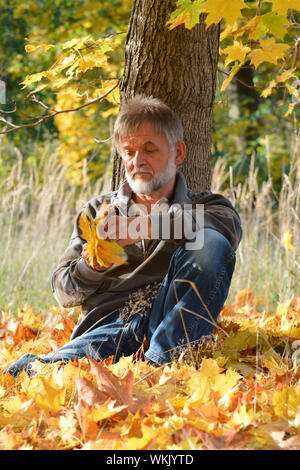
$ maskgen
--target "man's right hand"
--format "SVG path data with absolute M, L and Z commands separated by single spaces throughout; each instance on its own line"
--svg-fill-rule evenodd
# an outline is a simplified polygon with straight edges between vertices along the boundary
M 97 261 L 95 259 L 94 266 L 91 266 L 90 262 L 88 258 L 87 251 L 87 244 L 86 242 L 83 246 L 81 256 L 84 260 L 85 262 L 90 268 L 100 272 L 105 271 L 109 268 L 105 268 L 105 267 L 99 265 Z M 111 265 L 112 266 L 113 262 Z

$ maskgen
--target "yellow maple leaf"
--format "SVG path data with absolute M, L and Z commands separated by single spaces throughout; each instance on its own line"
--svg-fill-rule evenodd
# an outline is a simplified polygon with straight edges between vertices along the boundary
M 296 103 L 290 103 L 286 112 L 284 115 L 284 117 L 287 117 L 288 116 L 293 112 L 296 105 Z
M 25 38 L 25 41 L 29 41 L 34 43 L 37 45 L 31 44 L 29 44 L 25 46 L 25 49 L 26 53 L 30 53 L 35 51 L 38 49 L 42 49 L 44 53 L 45 52 L 48 52 L 46 51 L 56 46 L 52 44 L 44 44 L 39 41 L 33 40 L 31 40 L 27 38 Z
M 122 405 L 116 406 L 116 404 L 115 400 L 111 400 L 109 397 L 108 400 L 100 406 L 94 406 L 91 412 L 91 419 L 94 421 L 99 421 L 108 419 L 116 415 L 121 411 L 127 408 L 127 406 L 126 405 Z
M 286 17 L 278 14 L 276 12 L 272 11 L 270 12 L 265 14 L 261 16 L 261 20 L 263 24 L 269 32 L 279 39 L 283 39 L 286 33 L 288 32 L 287 27 L 289 23 Z
M 195 373 L 187 382 L 187 387 L 191 393 L 191 397 L 187 402 L 186 407 L 200 403 L 208 404 L 212 399 L 212 392 L 217 392 L 221 398 L 223 397 L 231 392 L 241 377 L 238 373 L 230 369 L 223 373 L 217 362 L 213 359 L 209 358 L 210 359 L 203 359 L 201 365 L 200 370 Z
M 61 437 L 64 442 L 66 442 L 72 439 L 77 429 L 77 420 L 76 420 L 74 411 L 70 409 L 66 409 L 68 410 L 65 410 L 65 414 L 60 416 L 59 419 L 59 429 L 61 432 Z
M 117 254 L 122 254 L 124 250 L 118 243 L 102 239 L 98 236 L 96 228 L 102 217 L 101 215 L 94 220 L 83 211 L 80 215 L 79 222 L 79 227 L 81 231 L 81 236 L 87 243 L 87 255 L 92 267 L 96 266 L 94 265 L 96 260 L 100 266 L 107 268 L 114 263 L 118 265 L 126 264 L 126 261 Z M 104 216 L 105 218 L 108 213 Z
M 237 37 L 241 35 L 245 32 L 248 32 L 249 36 L 249 37 L 254 35 L 259 25 L 261 18 L 261 16 L 255 16 L 255 17 L 251 19 L 242 27 L 238 29 L 234 28 L 234 29 L 232 32 L 233 35 Z
M 299 0 L 267 0 L 272 3 L 272 10 L 276 12 L 280 15 L 286 15 L 287 11 L 291 9 L 299 10 Z
M 87 35 L 87 36 L 75 38 L 69 40 L 62 45 L 62 49 L 79 49 L 85 45 L 88 41 L 92 40 L 92 36 L 91 35 Z
M 292 70 L 287 70 L 282 73 L 269 83 L 268 87 L 263 90 L 261 94 L 261 96 L 266 97 L 270 95 L 275 87 L 276 87 L 278 83 L 285 82 L 294 76 L 293 73 L 295 69 L 290 69 Z M 292 87 L 291 88 L 287 82 L 286 85 L 292 95 L 296 90 L 296 89 Z
M 142 422 L 141 427 L 141 437 L 133 437 L 126 439 L 123 438 L 114 442 L 113 449 L 124 450 L 146 450 L 149 445 L 157 438 L 160 436 L 160 431 L 157 429 L 153 429 L 153 426 L 148 426 Z
M 254 411 L 252 405 L 251 407 L 247 407 L 247 406 L 244 402 L 240 407 L 235 410 L 234 411 L 229 420 L 228 425 L 234 427 L 244 427 L 244 428 L 251 424 L 254 418 Z
M 25 80 L 21 82 L 22 88 L 26 88 L 27 87 L 33 83 L 40 81 L 43 77 L 46 77 L 46 73 L 44 72 L 40 72 L 26 76 Z
M 273 395 L 272 400 L 272 405 L 274 406 L 274 410 L 275 414 L 281 418 L 286 419 L 291 419 L 295 418 L 295 415 L 300 406 L 300 392 L 298 386 L 294 387 L 295 386 L 289 386 L 282 390 L 276 390 Z
M 243 44 L 238 41 L 234 41 L 234 45 L 226 47 L 223 51 L 223 53 L 227 55 L 227 57 L 225 61 L 225 66 L 229 65 L 232 62 L 238 61 L 238 62 L 242 63 L 244 62 L 247 55 L 251 50 L 248 46 L 244 46 Z
M 61 409 L 63 405 L 65 400 L 66 390 L 64 387 L 61 388 L 56 385 L 53 380 L 50 376 L 45 376 L 39 375 L 39 376 L 24 380 L 22 383 L 22 387 L 24 391 L 28 397 L 33 398 L 37 406 L 43 409 L 54 413 L 58 413 Z
M 276 43 L 274 37 L 260 40 L 260 44 L 261 48 L 256 49 L 249 53 L 249 57 L 251 58 L 251 65 L 252 63 L 256 69 L 261 63 L 265 62 L 269 62 L 277 65 L 278 60 L 283 59 L 286 50 L 289 49 L 289 45 L 282 43 Z
M 221 92 L 225 91 L 227 87 L 239 70 L 243 64 L 236 62 L 232 68 L 230 73 L 228 77 L 223 81 L 221 88 Z
M 97 67 L 103 67 L 106 65 L 107 61 L 107 56 L 106 56 L 102 54 L 101 55 L 96 53 L 89 53 L 79 59 L 78 64 L 80 71 L 84 73 L 85 72 L 90 69 Z

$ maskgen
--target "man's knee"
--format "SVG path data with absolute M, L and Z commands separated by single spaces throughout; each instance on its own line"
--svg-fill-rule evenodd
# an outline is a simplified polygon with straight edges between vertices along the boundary
M 173 263 L 179 267 L 183 264 L 188 264 L 201 271 L 206 272 L 213 271 L 228 264 L 232 264 L 232 272 L 235 264 L 235 252 L 227 239 L 220 233 L 214 229 L 204 228 L 202 236 L 203 240 L 201 248 L 193 249 L 189 249 L 188 246 L 192 244 L 189 241 L 189 245 L 185 242 L 178 248 L 174 254 Z

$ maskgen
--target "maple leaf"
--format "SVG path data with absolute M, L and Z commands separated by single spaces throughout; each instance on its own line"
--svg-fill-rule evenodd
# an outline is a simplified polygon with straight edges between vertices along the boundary
M 90 381 L 85 378 L 76 378 L 76 386 L 78 394 L 78 402 L 75 408 L 75 412 L 77 416 L 83 436 L 84 441 L 94 440 L 97 435 L 99 430 L 96 422 L 92 419 L 90 410 L 97 404 L 99 405 L 104 404 L 107 400 L 107 396 L 98 390 Z
M 152 399 L 141 398 L 133 396 L 133 391 L 134 375 L 132 369 L 128 369 L 124 377 L 121 379 L 99 362 L 97 362 L 90 357 L 89 360 L 91 369 L 91 373 L 95 376 L 99 390 L 115 401 L 117 405 L 126 405 L 129 411 L 134 414 L 138 411 L 147 413 L 152 404 Z
M 267 30 L 277 38 L 279 39 L 283 39 L 286 33 L 288 32 L 286 27 L 289 25 L 289 22 L 285 16 L 280 15 L 273 11 L 270 12 L 265 14 L 261 16 L 261 20 L 262 24 L 266 27 Z
M 285 71 L 279 75 L 273 80 L 269 83 L 268 87 L 263 90 L 260 96 L 267 97 L 271 94 L 273 90 L 277 85 L 278 83 L 285 82 L 290 79 L 294 77 L 293 73 L 295 69 L 291 69 L 293 70 L 289 70 Z M 296 89 L 292 87 L 293 89 L 294 90 L 290 90 L 293 94 L 296 90 Z
M 62 44 L 62 49 L 79 49 L 83 47 L 88 41 L 92 40 L 92 36 L 90 35 L 85 36 L 80 38 L 74 38 Z
M 276 390 L 273 395 L 272 399 L 272 403 L 274 407 L 274 411 L 277 416 L 286 420 L 290 419 L 294 419 L 296 414 L 300 408 L 300 394 L 299 387 L 289 386 L 282 390 Z
M 73 439 L 75 432 L 76 434 L 77 428 L 77 421 L 74 416 L 74 411 L 70 409 L 67 409 L 64 414 L 59 417 L 59 420 L 58 425 L 61 432 L 61 437 L 64 442 L 66 442 Z
M 81 72 L 85 72 L 90 69 L 97 67 L 99 68 L 102 67 L 106 66 L 107 62 L 107 56 L 94 53 L 89 53 L 91 54 L 87 54 L 80 58 L 78 62 L 78 66 Z
M 27 39 L 29 38 L 24 38 L 25 41 L 29 41 L 34 43 L 36 44 L 29 44 L 25 46 L 25 49 L 26 53 L 30 53 L 36 51 L 36 50 L 41 48 L 43 52 L 47 52 L 50 49 L 56 46 L 52 44 L 44 44 L 39 41 L 33 40 Z
M 104 404 L 107 400 L 107 395 L 100 391 L 87 379 L 85 377 L 76 379 L 76 385 L 78 393 L 79 399 L 77 409 L 79 409 L 83 406 L 85 407 L 87 404 L 91 408 L 97 404 Z
M 251 407 L 247 407 L 246 403 L 242 403 L 237 409 L 235 409 L 229 420 L 227 424 L 234 427 L 244 427 L 244 428 L 251 424 L 254 418 L 254 411 L 252 405 Z
M 256 49 L 249 53 L 249 57 L 251 58 L 251 65 L 252 63 L 256 69 L 261 63 L 265 62 L 269 62 L 277 65 L 278 60 L 283 59 L 286 50 L 289 49 L 289 45 L 282 43 L 276 43 L 274 38 L 264 39 L 260 40 L 261 49 Z
M 54 413 L 58 413 L 61 409 L 64 403 L 65 399 L 66 389 L 63 387 L 61 388 L 57 386 L 51 378 L 42 376 L 38 376 L 31 379 L 27 382 L 27 386 L 23 383 L 24 390 L 27 396 L 33 398 L 35 401 L 37 406 L 43 409 Z
M 238 61 L 242 64 L 244 62 L 247 55 L 251 50 L 250 48 L 237 41 L 234 41 L 234 45 L 226 47 L 223 51 L 224 54 L 227 54 L 227 57 L 225 61 L 225 66 L 227 66 L 232 62 Z
M 178 0 L 176 4 L 177 8 L 170 16 L 170 20 L 166 23 L 170 25 L 169 29 L 171 30 L 180 25 L 180 24 L 184 24 L 187 29 L 192 29 L 195 25 L 199 23 L 200 7 L 204 0 L 197 0 L 193 1 L 189 0 Z
M 242 28 L 236 29 L 233 32 L 232 30 L 232 35 L 238 36 L 244 33 L 244 32 L 248 32 L 249 33 L 249 37 L 254 38 L 255 38 L 256 32 L 259 27 L 261 20 L 262 17 L 260 16 L 254 16 L 256 17 L 250 19 Z
M 21 82 L 22 88 L 26 88 L 27 87 L 33 83 L 40 81 L 43 77 L 46 77 L 47 73 L 45 72 L 37 72 L 39 73 L 32 74 L 26 77 L 24 81 Z
M 97 403 L 96 405 L 93 409 L 91 413 L 91 418 L 95 421 L 99 421 L 108 419 L 118 414 L 118 415 L 125 409 L 127 409 L 127 406 L 125 405 L 116 406 L 116 405 L 115 401 L 114 401 L 109 398 L 108 398 L 101 408 Z
M 232 80 L 239 70 L 241 68 L 242 64 L 238 62 L 236 62 L 232 68 L 230 74 L 223 82 L 221 88 L 221 92 L 225 91 L 225 90 L 229 84 Z
M 229 369 L 225 373 L 221 373 L 222 371 L 214 359 L 203 359 L 200 369 L 188 380 L 187 385 L 192 391 L 192 394 L 186 406 L 188 407 L 191 403 L 193 406 L 197 403 L 209 403 L 212 398 L 211 392 L 217 392 L 220 397 L 230 393 L 237 384 L 241 376 L 236 372 Z
M 201 13 L 207 13 L 206 22 L 207 27 L 214 23 L 217 24 L 223 19 L 229 24 L 234 24 L 237 19 L 241 17 L 241 11 L 243 8 L 247 8 L 247 6 L 243 0 L 234 0 L 236 1 L 228 0 L 205 0 L 205 2 L 201 5 L 200 10 Z
M 288 10 L 291 9 L 299 10 L 299 0 L 284 0 L 286 1 L 278 0 L 267 0 L 272 3 L 272 10 L 276 12 L 280 15 L 281 15 L 285 16 Z

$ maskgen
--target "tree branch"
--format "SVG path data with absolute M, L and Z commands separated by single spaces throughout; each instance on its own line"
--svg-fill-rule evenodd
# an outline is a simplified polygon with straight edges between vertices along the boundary
M 37 119 L 35 122 L 26 124 L 19 125 L 15 125 L 4 118 L 0 116 L 0 120 L 11 127 L 10 129 L 4 131 L 0 131 L 0 134 L 8 134 L 16 131 L 23 128 L 35 127 L 44 122 L 55 117 L 56 115 L 66 113 L 78 111 L 90 105 L 101 101 L 105 98 L 115 89 L 119 86 L 119 78 L 115 85 L 103 95 L 102 95 L 79 106 L 75 108 L 71 108 L 63 110 L 58 110 L 49 107 L 40 101 L 33 95 L 31 100 L 52 113 L 44 116 L 34 117 L 29 117 L 32 119 Z M 12 111 L 6 111 L 0 110 L 0 114 L 6 114 L 15 112 L 17 109 L 15 104 L 15 109 Z
M 244 86 L 248 88 L 255 89 L 256 89 L 258 88 L 254 85 L 250 85 L 244 82 L 235 76 L 234 75 L 233 80 L 239 81 L 237 82 L 241 83 Z M 218 71 L 228 76 L 231 74 L 227 72 L 219 68 L 218 67 Z

